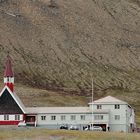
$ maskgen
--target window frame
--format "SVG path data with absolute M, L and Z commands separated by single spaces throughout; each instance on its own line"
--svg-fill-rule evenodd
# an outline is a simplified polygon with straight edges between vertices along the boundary
M 43 121 L 47 120 L 46 119 L 46 116 L 45 115 L 43 116 L 42 114 L 41 119 Z
M 94 115 L 94 120 L 104 120 L 104 115 Z
M 115 104 L 114 107 L 116 109 L 120 109 L 120 104 Z
M 20 115 L 18 114 L 15 115 L 15 120 L 18 121 L 20 120 Z
M 56 116 L 54 114 L 52 117 L 51 115 L 51 120 L 54 121 L 56 120 Z
M 75 121 L 76 119 L 76 115 L 71 115 L 71 117 L 70 115 L 71 121 Z
M 114 120 L 119 121 L 121 117 L 120 115 L 114 115 Z
M 97 104 L 97 109 L 102 109 L 102 105 L 100 103 L 98 106 Z
M 7 121 L 9 120 L 9 115 L 4 115 L 4 120 Z
M 85 119 L 86 121 L 86 116 L 84 115 L 80 115 L 80 119 L 84 121 Z
M 65 115 L 61 115 L 61 117 L 60 115 L 61 121 L 65 121 L 66 120 L 66 116 Z

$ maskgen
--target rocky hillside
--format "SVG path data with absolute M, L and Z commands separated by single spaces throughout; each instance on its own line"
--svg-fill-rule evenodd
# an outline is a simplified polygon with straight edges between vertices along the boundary
M 94 80 L 95 93 L 105 93 L 109 90 L 120 90 L 140 93 L 140 4 L 139 0 L 55 0 L 55 5 L 51 5 L 49 0 L 6 0 L 0 2 L 0 57 L 1 55 L 0 64 L 0 71 L 3 72 L 3 64 L 6 53 L 9 51 L 12 58 L 13 59 L 16 81 L 38 87 L 55 90 L 60 90 L 85 94 L 88 94 L 91 88 L 91 76 Z

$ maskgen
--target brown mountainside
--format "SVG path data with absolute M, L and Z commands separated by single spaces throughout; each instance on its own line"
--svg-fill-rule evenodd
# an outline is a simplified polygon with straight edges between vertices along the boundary
M 130 92 L 140 92 L 140 2 L 137 0 L 55 0 L 55 7 L 50 6 L 50 0 L 6 0 L 0 3 L 0 57 L 1 55 L 0 64 L 0 71 L 3 72 L 3 62 L 7 51 L 9 51 L 13 59 L 15 75 L 17 81 L 39 87 L 56 90 L 58 89 L 63 90 L 77 91 L 83 93 L 87 93 L 91 87 L 91 77 L 94 77 L 94 84 L 95 92 L 105 93 L 108 90 L 124 90 Z

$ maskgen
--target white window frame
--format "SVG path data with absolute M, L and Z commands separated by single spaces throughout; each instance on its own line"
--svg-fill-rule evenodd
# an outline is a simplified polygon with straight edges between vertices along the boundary
M 97 105 L 97 109 L 102 109 L 102 105 Z
M 9 120 L 9 115 L 4 115 L 4 119 L 5 121 Z
M 86 118 L 86 116 L 84 115 L 82 115 L 80 116 L 81 120 L 85 120 Z
M 116 109 L 120 109 L 120 104 L 115 104 L 114 107 Z
M 56 116 L 54 114 L 52 117 L 51 115 L 51 120 L 54 120 L 52 121 L 56 120 Z
M 71 119 L 72 121 L 76 120 L 76 115 L 71 115 Z
M 114 119 L 118 121 L 119 119 L 120 121 L 120 115 L 116 115 L 115 114 Z
M 66 116 L 64 115 L 61 116 L 61 121 L 62 121 L 66 120 Z
M 94 115 L 94 120 L 103 120 L 104 118 L 104 116 L 102 115 Z
M 44 121 L 46 120 L 46 116 L 41 116 L 41 120 Z
M 20 115 L 18 114 L 19 115 L 15 115 L 15 120 L 20 120 Z

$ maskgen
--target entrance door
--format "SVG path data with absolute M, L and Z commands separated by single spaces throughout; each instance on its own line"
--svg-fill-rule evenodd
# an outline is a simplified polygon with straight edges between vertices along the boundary
M 35 126 L 36 116 L 26 116 L 26 122 L 27 126 Z

